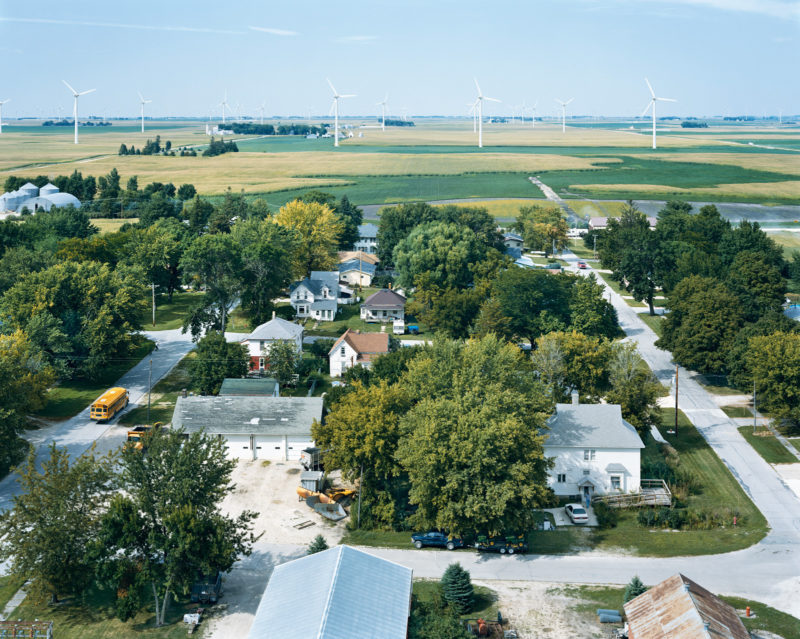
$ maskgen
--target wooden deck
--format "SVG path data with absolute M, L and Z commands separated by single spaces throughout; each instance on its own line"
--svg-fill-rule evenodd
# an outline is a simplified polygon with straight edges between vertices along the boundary
M 614 508 L 632 508 L 646 506 L 662 506 L 669 507 L 672 503 L 672 495 L 665 481 L 660 479 L 642 479 L 640 483 L 640 491 L 633 493 L 619 493 L 603 495 L 595 495 L 592 499 L 592 503 L 603 502 Z

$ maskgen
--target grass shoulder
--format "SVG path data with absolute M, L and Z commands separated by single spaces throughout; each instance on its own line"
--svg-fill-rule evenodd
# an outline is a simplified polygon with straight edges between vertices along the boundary
M 9 601 L 19 589 L 23 586 L 25 579 L 17 575 L 10 575 L 0 576 L 0 612 L 2 612 Z
M 473 619 L 477 618 L 490 619 L 497 619 L 498 610 L 496 593 L 488 587 L 473 584 L 473 606 L 469 612 L 459 616 L 463 619 Z M 412 586 L 412 592 L 420 602 L 431 603 L 439 600 L 441 596 L 440 580 L 424 579 L 415 579 Z
M 726 375 L 702 374 L 695 374 L 694 379 L 704 387 L 707 391 L 717 395 L 738 395 L 743 394 L 741 390 L 731 385 Z
M 192 307 L 200 302 L 205 293 L 192 291 L 174 293 L 170 301 L 166 295 L 156 295 L 156 322 L 153 326 L 152 307 L 142 314 L 141 321 L 146 330 L 160 331 L 181 328 L 184 320 Z
M 159 422 L 167 423 L 171 421 L 178 395 L 185 388 L 190 388 L 191 380 L 189 369 L 192 361 L 196 356 L 196 351 L 191 351 L 164 377 L 153 386 L 151 393 L 150 423 Z M 147 406 L 145 405 L 130 410 L 121 416 L 118 421 L 118 425 L 130 426 L 148 423 L 147 416 Z
M 654 316 L 647 313 L 638 313 L 639 318 L 659 337 L 661 337 L 663 329 L 663 315 L 656 315 Z
M 784 639 L 800 639 L 800 619 L 759 602 L 737 597 L 721 596 L 721 599 L 739 611 L 743 610 L 749 605 L 753 614 L 752 618 L 741 617 L 744 624 L 748 631 L 767 631 L 778 635 Z
M 779 440 L 767 429 L 762 428 L 755 431 L 752 426 L 743 426 L 738 428 L 739 432 L 767 463 L 773 464 L 790 463 L 797 463 L 799 460 L 787 450 Z
M 154 342 L 141 335 L 136 337 L 136 346 L 129 357 L 113 361 L 106 368 L 105 373 L 98 379 L 92 381 L 84 379 L 63 380 L 49 390 L 47 396 L 47 401 L 43 408 L 36 412 L 34 416 L 56 421 L 68 419 L 76 415 L 86 408 L 109 387 L 117 383 L 119 379 L 143 359 L 153 348 Z

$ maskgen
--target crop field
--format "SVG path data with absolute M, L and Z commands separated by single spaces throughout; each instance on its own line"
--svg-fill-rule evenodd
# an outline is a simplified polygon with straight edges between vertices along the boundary
M 484 125 L 484 149 L 477 149 L 470 120 L 422 118 L 415 127 L 353 129 L 357 136 L 343 140 L 338 150 L 330 139 L 306 140 L 304 136 L 253 137 L 238 141 L 240 152 L 214 157 L 117 156 L 120 143 L 140 145 L 157 134 L 175 146 L 207 143 L 202 122 L 147 122 L 148 130 L 142 135 L 133 121 L 116 122 L 109 128 L 82 127 L 80 145 L 72 145 L 72 128 L 8 125 L 0 139 L 0 173 L 26 175 L 69 173 L 75 169 L 98 177 L 116 167 L 124 179 L 137 174 L 140 185 L 155 181 L 194 184 L 202 195 L 219 195 L 228 188 L 260 195 L 277 206 L 310 188 L 324 188 L 338 196 L 345 193 L 357 204 L 469 198 L 509 200 L 542 196 L 526 177 L 536 175 L 565 197 L 581 200 L 587 215 L 613 215 L 616 205 L 587 200 L 664 199 L 668 197 L 781 204 L 800 202 L 800 128 L 785 128 L 721 126 L 697 130 L 682 129 L 676 124 L 663 124 L 657 152 L 649 148 L 649 133 L 643 122 L 585 122 L 570 126 L 564 134 L 554 122 L 538 122 L 535 130 L 518 122 Z M 352 119 L 353 126 L 376 121 Z

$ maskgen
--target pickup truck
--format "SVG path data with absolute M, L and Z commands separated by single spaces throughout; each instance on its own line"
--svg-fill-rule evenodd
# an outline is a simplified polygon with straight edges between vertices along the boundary
M 435 531 L 431 531 L 426 533 L 419 533 L 413 534 L 411 538 L 413 544 L 418 550 L 425 546 L 442 547 L 451 550 L 468 546 L 461 537 L 450 537 L 445 533 Z
M 215 575 L 200 575 L 199 580 L 192 585 L 190 599 L 192 603 L 215 604 L 222 595 L 222 585 L 221 574 L 218 570 Z

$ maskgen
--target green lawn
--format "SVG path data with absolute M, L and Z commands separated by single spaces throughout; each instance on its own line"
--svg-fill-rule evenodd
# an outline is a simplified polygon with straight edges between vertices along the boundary
M 753 416 L 752 410 L 746 406 L 721 406 L 721 408 L 725 414 L 729 417 L 734 418 L 747 418 Z
M 178 395 L 183 389 L 190 389 L 189 364 L 196 355 L 194 350 L 183 358 L 167 375 L 154 385 L 151 394 L 150 424 L 157 422 L 170 423 Z M 131 426 L 148 424 L 147 417 L 147 405 L 132 409 L 121 416 L 118 422 L 120 425 Z
M 704 375 L 697 375 L 695 378 L 706 390 L 714 394 L 721 395 L 735 395 L 742 394 L 742 391 L 730 385 L 725 375 L 719 375 L 708 374 Z
M 787 463 L 797 463 L 799 460 L 786 449 L 768 429 L 758 429 L 756 435 L 753 435 L 753 426 L 741 426 L 738 430 L 753 448 L 770 464 Z
M 204 294 L 200 292 L 175 292 L 170 303 L 166 295 L 156 295 L 156 323 L 153 327 L 152 318 L 152 306 L 141 316 L 141 322 L 146 330 L 164 330 L 180 328 L 191 307 L 199 302 Z
M 64 380 L 49 390 L 47 397 L 47 402 L 43 408 L 36 412 L 36 416 L 57 421 L 67 419 L 72 417 L 88 406 L 107 389 L 115 384 L 126 373 L 151 351 L 154 343 L 141 335 L 138 339 L 137 347 L 129 358 L 122 360 L 115 361 L 107 367 L 102 377 L 94 382 L 83 379 Z
M 630 298 L 631 294 L 620 286 L 620 284 L 614 280 L 609 274 L 603 274 L 603 278 L 606 283 L 613 291 L 622 296 L 625 302 L 630 306 L 634 308 L 643 308 L 647 307 L 647 304 L 643 302 L 639 302 Z M 654 301 L 654 305 L 658 305 L 658 303 Z
M 568 247 L 574 254 L 580 258 L 593 262 L 593 266 L 599 265 L 599 261 L 595 262 L 593 250 L 585 246 L 583 239 L 571 239 L 569 243 Z
M 136 639 L 140 638 L 169 639 L 186 638 L 187 626 L 181 622 L 184 613 L 197 606 L 177 603 L 172 603 L 167 612 L 167 621 L 169 625 L 159 628 L 154 627 L 154 614 L 150 611 L 151 605 L 127 622 L 121 622 L 114 617 L 113 604 L 110 591 L 100 591 L 94 588 L 87 594 L 86 604 L 82 605 L 77 599 L 64 601 L 54 607 L 43 601 L 34 601 L 30 596 L 14 613 L 12 617 L 27 620 L 54 621 L 54 637 L 61 639 Z
M 660 315 L 652 316 L 647 312 L 645 313 L 638 313 L 639 318 L 652 330 L 660 337 L 662 333 L 663 316 Z
M 376 322 L 372 323 L 368 323 L 360 319 L 360 303 L 354 303 L 352 304 L 339 306 L 339 311 L 334 321 L 326 322 L 320 322 L 317 328 L 313 329 L 314 324 L 313 320 L 309 320 L 306 324 L 306 334 L 337 338 L 345 332 L 348 328 L 365 332 L 381 332 L 381 323 Z M 379 289 L 366 289 L 361 296 L 365 298 L 370 294 Z M 385 325 L 385 331 L 391 333 L 392 327 L 391 322 Z
M 800 620 L 786 613 L 777 610 L 765 604 L 759 602 L 736 597 L 720 596 L 723 600 L 738 610 L 743 610 L 749 605 L 755 618 L 748 618 L 742 617 L 745 627 L 750 631 L 763 630 L 774 633 L 785 639 L 800 639 Z
M 481 618 L 489 620 L 496 620 L 498 611 L 497 600 L 496 593 L 487 587 L 475 585 L 474 588 L 474 601 L 472 610 L 468 613 L 461 615 L 461 619 L 469 619 Z M 412 592 L 422 602 L 431 602 L 435 600 L 440 588 L 440 582 L 437 580 L 423 579 L 418 579 L 413 581 Z

